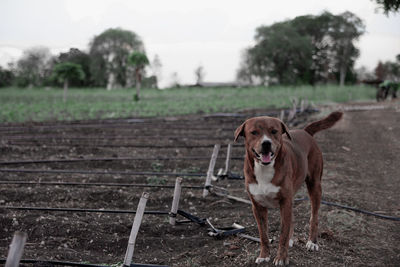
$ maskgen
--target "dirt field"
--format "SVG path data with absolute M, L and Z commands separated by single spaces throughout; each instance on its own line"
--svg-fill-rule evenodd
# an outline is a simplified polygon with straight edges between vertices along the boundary
M 257 114 L 266 114 L 270 111 L 257 110 L 242 112 L 243 117 L 194 115 L 176 118 L 163 118 L 139 120 L 126 120 L 31 124 L 0 126 L 0 181 L 0 206 L 15 206 L 135 210 L 142 192 L 150 192 L 146 210 L 169 211 L 172 200 L 173 188 L 142 188 L 121 186 L 25 185 L 5 184 L 5 181 L 104 183 L 142 183 L 154 185 L 174 185 L 175 176 L 125 175 L 117 172 L 206 173 L 214 143 L 222 145 L 215 170 L 224 167 L 226 144 L 232 142 L 234 129 L 247 117 Z M 299 118 L 296 128 L 327 114 L 330 110 L 341 108 L 347 109 L 343 120 L 333 128 L 315 135 L 326 159 L 323 180 L 323 200 L 342 204 L 387 215 L 400 217 L 399 171 L 400 153 L 400 102 L 388 102 L 384 104 L 359 104 L 325 108 L 320 112 Z M 122 214 L 75 212 L 22 211 L 0 208 L 0 258 L 6 258 L 13 233 L 18 230 L 26 232 L 28 237 L 23 259 L 58 260 L 99 264 L 115 264 L 123 262 L 134 214 Z M 309 201 L 300 201 L 295 203 L 295 246 L 289 250 L 291 266 L 400 266 L 400 223 L 329 206 L 322 205 L 320 211 L 319 252 L 306 252 L 309 213 Z M 168 225 L 168 216 L 145 215 L 136 243 L 134 262 L 175 266 L 253 266 L 258 253 L 258 244 L 250 240 L 234 236 L 218 239 L 207 236 L 207 228 L 192 223 L 174 226 Z M 202 199 L 201 190 L 183 188 L 180 208 L 202 218 L 208 218 L 216 227 L 229 227 L 234 221 L 246 227 L 246 234 L 258 236 L 250 206 L 212 195 Z M 276 255 L 279 232 L 279 210 L 269 212 L 269 236 L 272 240 L 272 258 Z M 4 169 L 71 170 L 114 172 L 110 174 L 66 173 L 37 173 L 5 172 Z M 235 196 L 246 197 L 242 180 L 223 180 L 213 184 L 226 188 Z M 233 150 L 232 173 L 242 174 L 244 149 L 241 141 Z M 92 158 L 114 158 L 109 160 L 4 164 L 5 161 L 57 159 L 87 159 Z M 205 177 L 184 176 L 183 185 L 204 185 Z M 307 195 L 304 186 L 295 197 L 300 198 Z M 136 160 L 131 158 L 145 158 L 148 160 Z

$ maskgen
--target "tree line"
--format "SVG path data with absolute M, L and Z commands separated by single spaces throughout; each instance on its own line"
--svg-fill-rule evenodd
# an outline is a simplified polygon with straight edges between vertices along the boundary
M 47 47 L 33 47 L 24 51 L 22 56 L 15 62 L 10 63 L 7 69 L 0 68 L 0 86 L 36 87 L 66 85 L 76 87 L 103 87 L 110 89 L 124 87 L 132 87 L 138 84 L 138 82 L 143 82 L 146 87 L 157 87 L 157 77 L 161 63 L 159 57 L 156 55 L 151 65 L 153 69 L 151 76 L 147 74 L 144 67 L 150 63 L 146 55 L 143 42 L 139 36 L 133 32 L 119 28 L 107 30 L 92 39 L 89 45 L 89 51 L 86 52 L 76 48 L 72 48 L 67 52 L 54 56 Z
M 400 61 L 399 57 L 394 61 L 380 62 L 373 73 L 363 68 L 355 70 L 354 65 L 359 55 L 359 50 L 356 46 L 356 42 L 365 31 L 365 26 L 362 20 L 354 14 L 349 11 L 336 15 L 326 11 L 318 15 L 310 15 L 298 16 L 293 19 L 275 23 L 268 26 L 263 25 L 255 29 L 255 44 L 244 50 L 237 74 L 237 84 L 242 85 L 259 85 L 280 84 L 284 85 L 337 83 L 341 85 L 367 79 L 377 78 L 382 80 L 389 79 L 396 81 L 400 81 Z M 147 58 L 143 41 L 136 33 L 119 28 L 109 29 L 94 37 L 89 44 L 88 52 L 73 48 L 68 51 L 55 56 L 51 54 L 49 49 L 45 47 L 35 47 L 25 50 L 22 56 L 16 62 L 10 63 L 7 69 L 0 68 L 0 87 L 11 86 L 28 87 L 61 86 L 86 87 L 103 87 L 109 89 L 124 87 L 137 87 L 135 99 L 139 99 L 140 85 L 144 84 L 146 88 L 157 88 L 157 84 L 160 79 L 162 66 L 160 58 L 156 55 L 151 63 Z M 204 68 L 200 65 L 195 71 L 196 85 L 202 84 L 204 77 Z M 178 74 L 174 72 L 172 79 L 175 87 L 179 86 Z M 397 5 L 388 7 L 385 11 L 397 10 Z M 150 66 L 151 72 L 146 72 L 146 66 Z

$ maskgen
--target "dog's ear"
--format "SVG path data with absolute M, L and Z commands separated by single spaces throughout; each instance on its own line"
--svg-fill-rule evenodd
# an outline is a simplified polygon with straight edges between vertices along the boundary
M 289 133 L 288 127 L 282 122 L 281 123 L 282 129 L 282 133 L 286 133 L 287 136 L 291 141 L 292 139 Z
M 242 123 L 235 131 L 234 136 L 234 138 L 235 143 L 238 139 L 240 135 L 241 136 L 245 137 L 245 135 L 244 131 L 246 122 Z

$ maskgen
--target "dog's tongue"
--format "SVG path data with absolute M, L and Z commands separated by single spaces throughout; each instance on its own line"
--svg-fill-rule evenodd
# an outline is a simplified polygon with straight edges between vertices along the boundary
M 262 155 L 261 159 L 263 163 L 270 163 L 271 161 L 271 153 L 267 153 L 269 154 L 264 155 L 266 154 L 262 154 Z

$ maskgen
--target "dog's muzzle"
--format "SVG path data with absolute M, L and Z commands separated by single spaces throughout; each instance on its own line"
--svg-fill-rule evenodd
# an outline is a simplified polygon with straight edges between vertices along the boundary
M 275 154 L 271 151 L 270 151 L 266 153 L 257 153 L 253 148 L 252 150 L 255 156 L 263 165 L 267 165 L 271 163 L 273 158 Z

